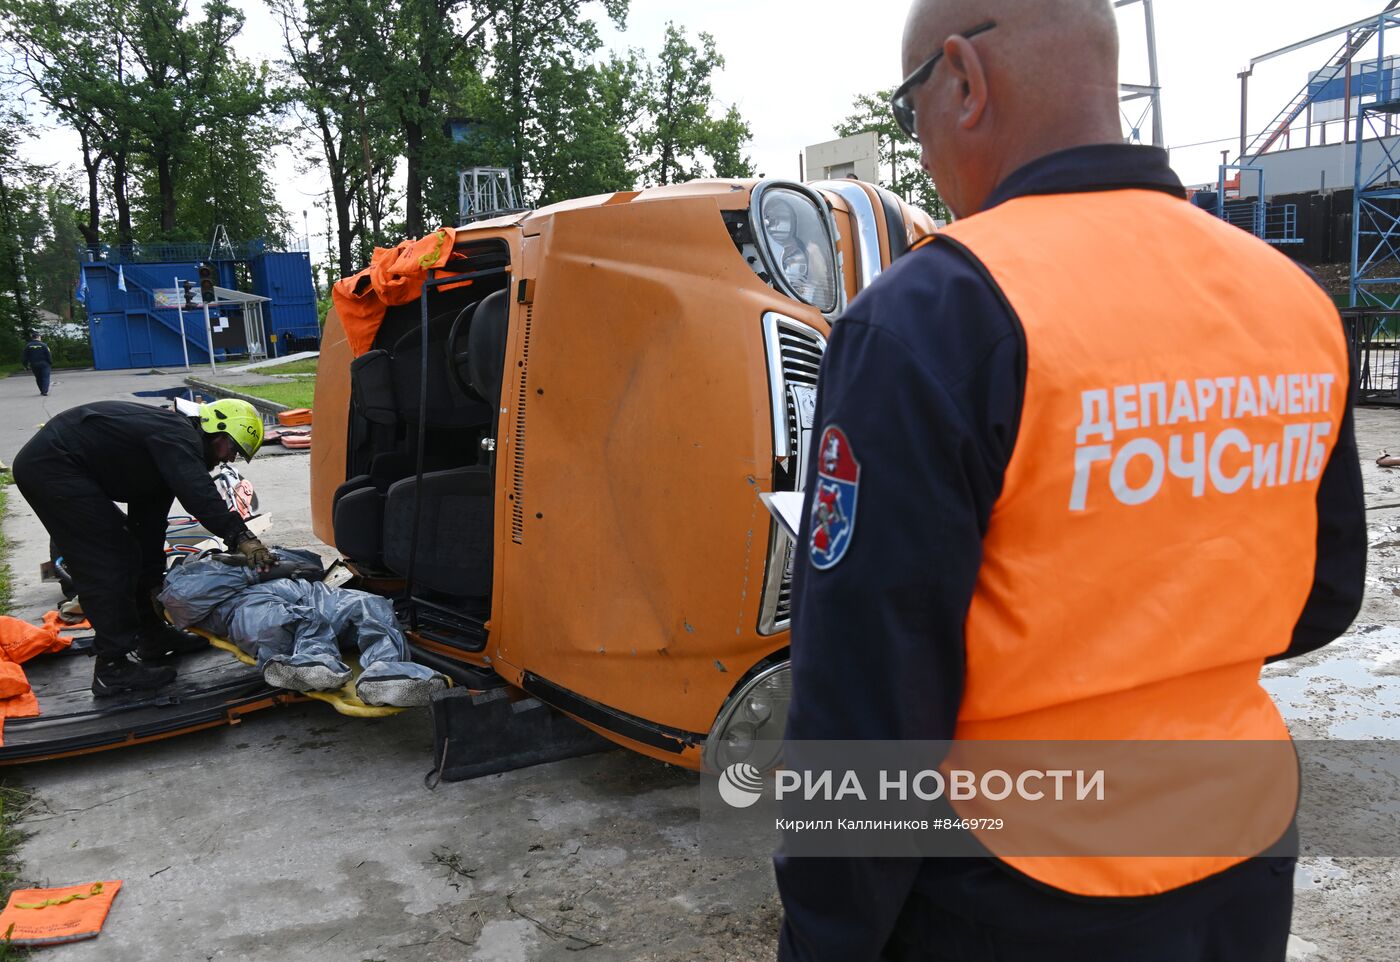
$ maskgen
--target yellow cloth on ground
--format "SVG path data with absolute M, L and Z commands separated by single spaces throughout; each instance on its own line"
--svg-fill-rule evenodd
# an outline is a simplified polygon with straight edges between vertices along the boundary
M 355 692 L 355 683 L 363 669 L 357 664 L 351 664 L 352 677 L 343 687 L 333 691 L 291 692 L 315 700 L 325 702 L 343 715 L 362 718 L 387 717 L 405 711 L 402 707 L 369 705 L 361 700 Z M 256 659 L 249 655 L 232 642 L 199 628 L 189 628 L 192 632 L 204 638 L 213 646 L 229 653 L 245 664 L 256 667 Z

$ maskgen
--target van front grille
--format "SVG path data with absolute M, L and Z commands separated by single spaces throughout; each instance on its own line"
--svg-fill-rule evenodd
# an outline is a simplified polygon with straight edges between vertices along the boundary
M 774 434 L 774 456 L 773 487 L 775 491 L 802 491 L 811 440 L 817 383 L 827 340 L 817 331 L 795 320 L 773 313 L 764 316 L 764 330 L 768 360 Z M 759 625 L 760 634 L 774 634 L 787 629 L 790 623 L 793 565 L 796 552 L 790 538 L 772 521 L 768 560 Z

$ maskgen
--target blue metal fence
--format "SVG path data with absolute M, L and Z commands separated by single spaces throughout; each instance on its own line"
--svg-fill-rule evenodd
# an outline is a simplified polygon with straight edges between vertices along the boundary
M 1227 222 L 1272 244 L 1301 244 L 1304 240 L 1298 236 L 1298 212 L 1296 204 L 1277 204 L 1255 200 L 1229 202 L 1221 215 Z
M 211 250 L 211 245 L 199 242 L 159 243 L 136 243 L 121 246 L 106 244 L 79 247 L 79 261 L 118 264 L 223 261 L 248 261 L 269 252 L 307 252 L 308 248 L 305 239 L 283 244 L 273 244 L 263 238 Z

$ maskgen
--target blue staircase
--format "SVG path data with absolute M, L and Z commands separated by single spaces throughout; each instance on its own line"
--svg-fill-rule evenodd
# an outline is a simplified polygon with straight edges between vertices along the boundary
M 88 288 L 87 303 L 95 364 L 99 369 L 174 366 L 183 365 L 185 352 L 182 348 L 179 314 L 175 309 L 157 307 L 154 292 L 157 288 L 174 288 L 176 277 L 198 281 L 198 264 L 161 264 L 159 277 L 151 265 L 121 264 L 126 291 L 118 290 L 118 265 L 100 261 L 82 263 Z M 190 363 L 209 363 L 201 311 L 186 311 L 184 336 Z

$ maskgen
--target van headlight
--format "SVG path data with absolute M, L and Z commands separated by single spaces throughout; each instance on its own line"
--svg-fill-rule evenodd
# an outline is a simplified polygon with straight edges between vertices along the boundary
M 766 772 L 778 767 L 791 694 L 791 666 L 788 660 L 762 670 L 747 682 L 726 702 L 708 736 L 701 756 L 706 771 L 720 772 L 734 764 L 744 762 Z
M 836 227 L 828 209 L 820 196 L 799 184 L 765 181 L 755 187 L 752 194 L 750 220 L 758 239 L 757 247 L 766 274 L 780 291 L 833 317 L 844 308 L 844 285 L 838 256 Z

